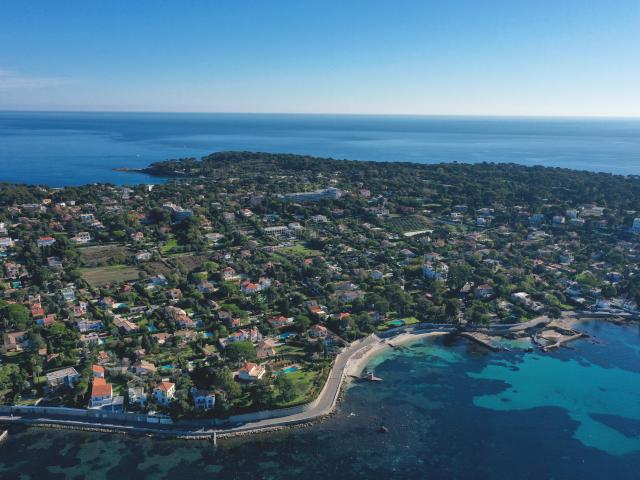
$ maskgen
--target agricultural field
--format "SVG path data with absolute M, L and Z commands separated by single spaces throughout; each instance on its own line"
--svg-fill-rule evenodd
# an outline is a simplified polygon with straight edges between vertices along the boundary
M 110 284 L 114 282 L 120 282 L 134 280 L 138 280 L 139 271 L 137 268 L 125 265 L 110 265 L 110 266 L 87 268 L 81 268 L 80 271 L 82 274 L 83 279 L 93 286 L 98 287 Z
M 145 268 L 153 275 L 160 275 L 158 274 L 166 275 L 172 272 L 172 269 L 162 262 L 149 262 L 145 263 Z
M 207 261 L 207 257 L 203 255 L 191 255 L 187 254 L 173 257 L 173 259 L 184 271 L 189 272 L 202 268 L 203 263 Z
M 402 232 L 403 233 L 428 229 L 432 225 L 424 217 L 417 215 L 408 216 L 394 217 L 387 220 L 387 225 L 390 229 Z
M 104 246 L 97 246 L 83 247 L 78 249 L 81 264 L 86 267 L 96 267 L 108 264 L 109 263 L 125 263 L 133 256 L 127 247 L 116 245 L 106 245 Z

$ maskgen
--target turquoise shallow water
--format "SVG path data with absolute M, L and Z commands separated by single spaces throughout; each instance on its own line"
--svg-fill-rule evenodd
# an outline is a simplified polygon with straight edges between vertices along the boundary
M 631 437 L 597 419 L 603 415 L 613 415 L 619 418 L 640 422 L 640 380 L 637 373 L 617 368 L 606 368 L 593 364 L 583 364 L 573 359 L 565 361 L 546 356 L 528 355 L 516 366 L 500 363 L 487 365 L 480 373 L 471 373 L 472 378 L 502 381 L 508 385 L 504 391 L 496 394 L 481 395 L 474 397 L 474 404 L 479 407 L 503 411 L 531 409 L 541 407 L 559 407 L 566 411 L 570 418 L 578 422 L 574 437 L 586 446 L 594 447 L 607 453 L 616 455 L 640 451 L 640 437 L 636 436 Z
M 368 364 L 384 381 L 378 384 L 363 383 L 350 386 L 339 414 L 314 427 L 221 442 L 216 449 L 207 443 L 37 430 L 13 429 L 9 441 L 0 448 L 0 479 L 28 478 L 75 479 L 168 479 L 172 478 L 209 479 L 253 478 L 262 479 L 354 479 L 358 478 L 437 479 L 465 478 L 516 479 L 636 479 L 640 457 L 640 332 L 637 326 L 618 326 L 606 323 L 591 323 L 583 325 L 598 341 L 579 340 L 569 348 L 546 354 L 515 351 L 497 354 L 485 352 L 461 340 L 448 345 L 443 338 L 418 342 L 402 352 L 387 350 Z M 382 423 L 390 429 L 386 435 L 376 432 Z

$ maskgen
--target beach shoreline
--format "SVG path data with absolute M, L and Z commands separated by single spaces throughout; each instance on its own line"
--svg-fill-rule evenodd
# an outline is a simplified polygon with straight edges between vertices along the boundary
M 366 366 L 372 359 L 395 346 L 410 344 L 428 338 L 446 335 L 449 332 L 439 332 L 424 332 L 410 333 L 404 332 L 396 336 L 389 339 L 381 339 L 370 348 L 364 352 L 362 356 L 355 359 L 353 363 L 349 365 L 345 372 L 347 376 L 355 377 L 360 375 Z

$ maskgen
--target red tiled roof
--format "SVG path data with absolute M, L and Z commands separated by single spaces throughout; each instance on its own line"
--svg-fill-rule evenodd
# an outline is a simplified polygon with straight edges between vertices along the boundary
M 245 362 L 245 363 L 241 369 L 239 370 L 241 371 L 245 371 L 248 373 L 250 373 L 256 366 L 257 368 L 257 364 L 250 362 Z
M 174 387 L 174 383 L 170 382 L 160 382 L 156 387 L 156 389 L 167 392 L 173 387 Z
M 112 396 L 112 385 L 107 383 L 103 378 L 95 378 L 92 384 L 92 388 L 91 397 L 93 398 L 97 397 Z

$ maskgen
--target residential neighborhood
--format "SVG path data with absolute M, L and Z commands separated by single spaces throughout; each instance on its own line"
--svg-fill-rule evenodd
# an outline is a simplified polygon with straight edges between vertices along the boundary
M 638 182 L 583 172 L 532 170 L 514 165 L 418 165 L 395 167 L 303 157 L 231 152 L 196 160 L 170 161 L 152 165 L 148 173 L 177 178 L 150 188 L 98 184 L 75 188 L 4 186 L 0 190 L 0 239 L 2 348 L 0 390 L 4 403 L 169 414 L 175 418 L 226 415 L 296 405 L 313 400 L 324 385 L 336 355 L 350 343 L 369 334 L 423 322 L 450 324 L 457 327 L 514 324 L 542 315 L 556 318 L 572 310 L 638 316 L 640 295 L 637 261 L 640 250 L 640 210 L 626 190 L 638 192 Z M 523 181 L 538 174 L 541 187 L 532 192 Z M 589 184 L 593 197 L 572 187 Z

